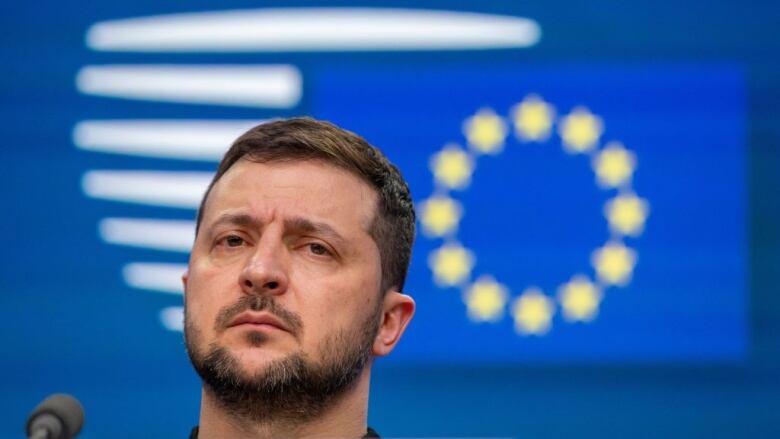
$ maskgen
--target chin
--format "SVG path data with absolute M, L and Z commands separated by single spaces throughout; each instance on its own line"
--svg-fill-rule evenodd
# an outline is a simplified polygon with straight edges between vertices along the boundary
M 257 373 L 261 373 L 267 368 L 270 363 L 285 357 L 285 354 L 267 346 L 257 346 L 250 344 L 243 344 L 237 347 L 229 348 L 226 350 L 234 357 L 242 372 L 249 375 L 253 375 Z

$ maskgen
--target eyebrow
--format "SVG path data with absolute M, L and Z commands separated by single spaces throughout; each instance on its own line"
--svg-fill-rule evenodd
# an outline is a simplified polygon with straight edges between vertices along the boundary
M 228 213 L 220 215 L 210 226 L 212 229 L 217 226 L 223 224 L 229 224 L 248 227 L 260 227 L 261 225 L 260 221 L 248 214 L 237 214 Z
M 307 233 L 313 233 L 327 236 L 343 243 L 345 240 L 333 227 L 326 223 L 312 221 L 306 218 L 300 217 L 296 217 L 285 220 L 285 228 L 293 231 Z
M 326 223 L 313 221 L 303 217 L 294 217 L 284 221 L 285 229 L 300 233 L 313 233 L 327 236 L 341 242 L 346 242 L 343 236 L 336 231 L 333 227 Z M 210 229 L 222 224 L 229 224 L 246 227 L 258 228 L 262 228 L 262 222 L 256 218 L 248 214 L 243 213 L 235 214 L 227 213 L 222 215 L 212 223 Z

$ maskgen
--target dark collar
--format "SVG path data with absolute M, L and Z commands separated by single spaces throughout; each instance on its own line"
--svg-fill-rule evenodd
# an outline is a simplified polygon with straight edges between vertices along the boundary
M 363 437 L 363 439 L 372 438 L 380 438 L 380 437 L 377 432 L 370 427 L 368 427 L 366 433 Z M 196 425 L 192 430 L 189 439 L 198 439 L 198 433 L 199 429 Z

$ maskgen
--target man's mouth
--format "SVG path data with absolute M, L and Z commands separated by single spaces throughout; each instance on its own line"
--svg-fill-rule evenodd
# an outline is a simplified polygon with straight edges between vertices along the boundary
M 266 312 L 259 312 L 247 311 L 240 314 L 228 323 L 228 328 L 240 326 L 250 326 L 259 329 L 267 328 L 281 330 L 286 332 L 290 332 L 290 330 L 282 321 L 271 314 Z

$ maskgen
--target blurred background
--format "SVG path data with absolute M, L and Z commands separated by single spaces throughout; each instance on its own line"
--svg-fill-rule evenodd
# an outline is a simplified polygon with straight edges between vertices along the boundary
M 0 22 L 2 147 L 0 323 L 0 437 L 23 437 L 26 414 L 48 393 L 69 392 L 80 398 L 87 412 L 82 438 L 185 437 L 198 418 L 199 382 L 187 360 L 182 341 L 180 280 L 192 236 L 195 209 L 217 163 L 231 141 L 250 126 L 275 117 L 311 115 L 355 131 L 386 152 L 409 180 L 421 221 L 406 290 L 418 301 L 418 313 L 395 353 L 378 361 L 373 378 L 369 423 L 384 437 L 775 437 L 780 431 L 776 414 L 780 397 L 780 299 L 775 271 L 779 264 L 780 39 L 775 35 L 780 9 L 774 2 L 465 2 L 354 2 L 136 1 L 68 3 L 49 1 L 7 4 Z

